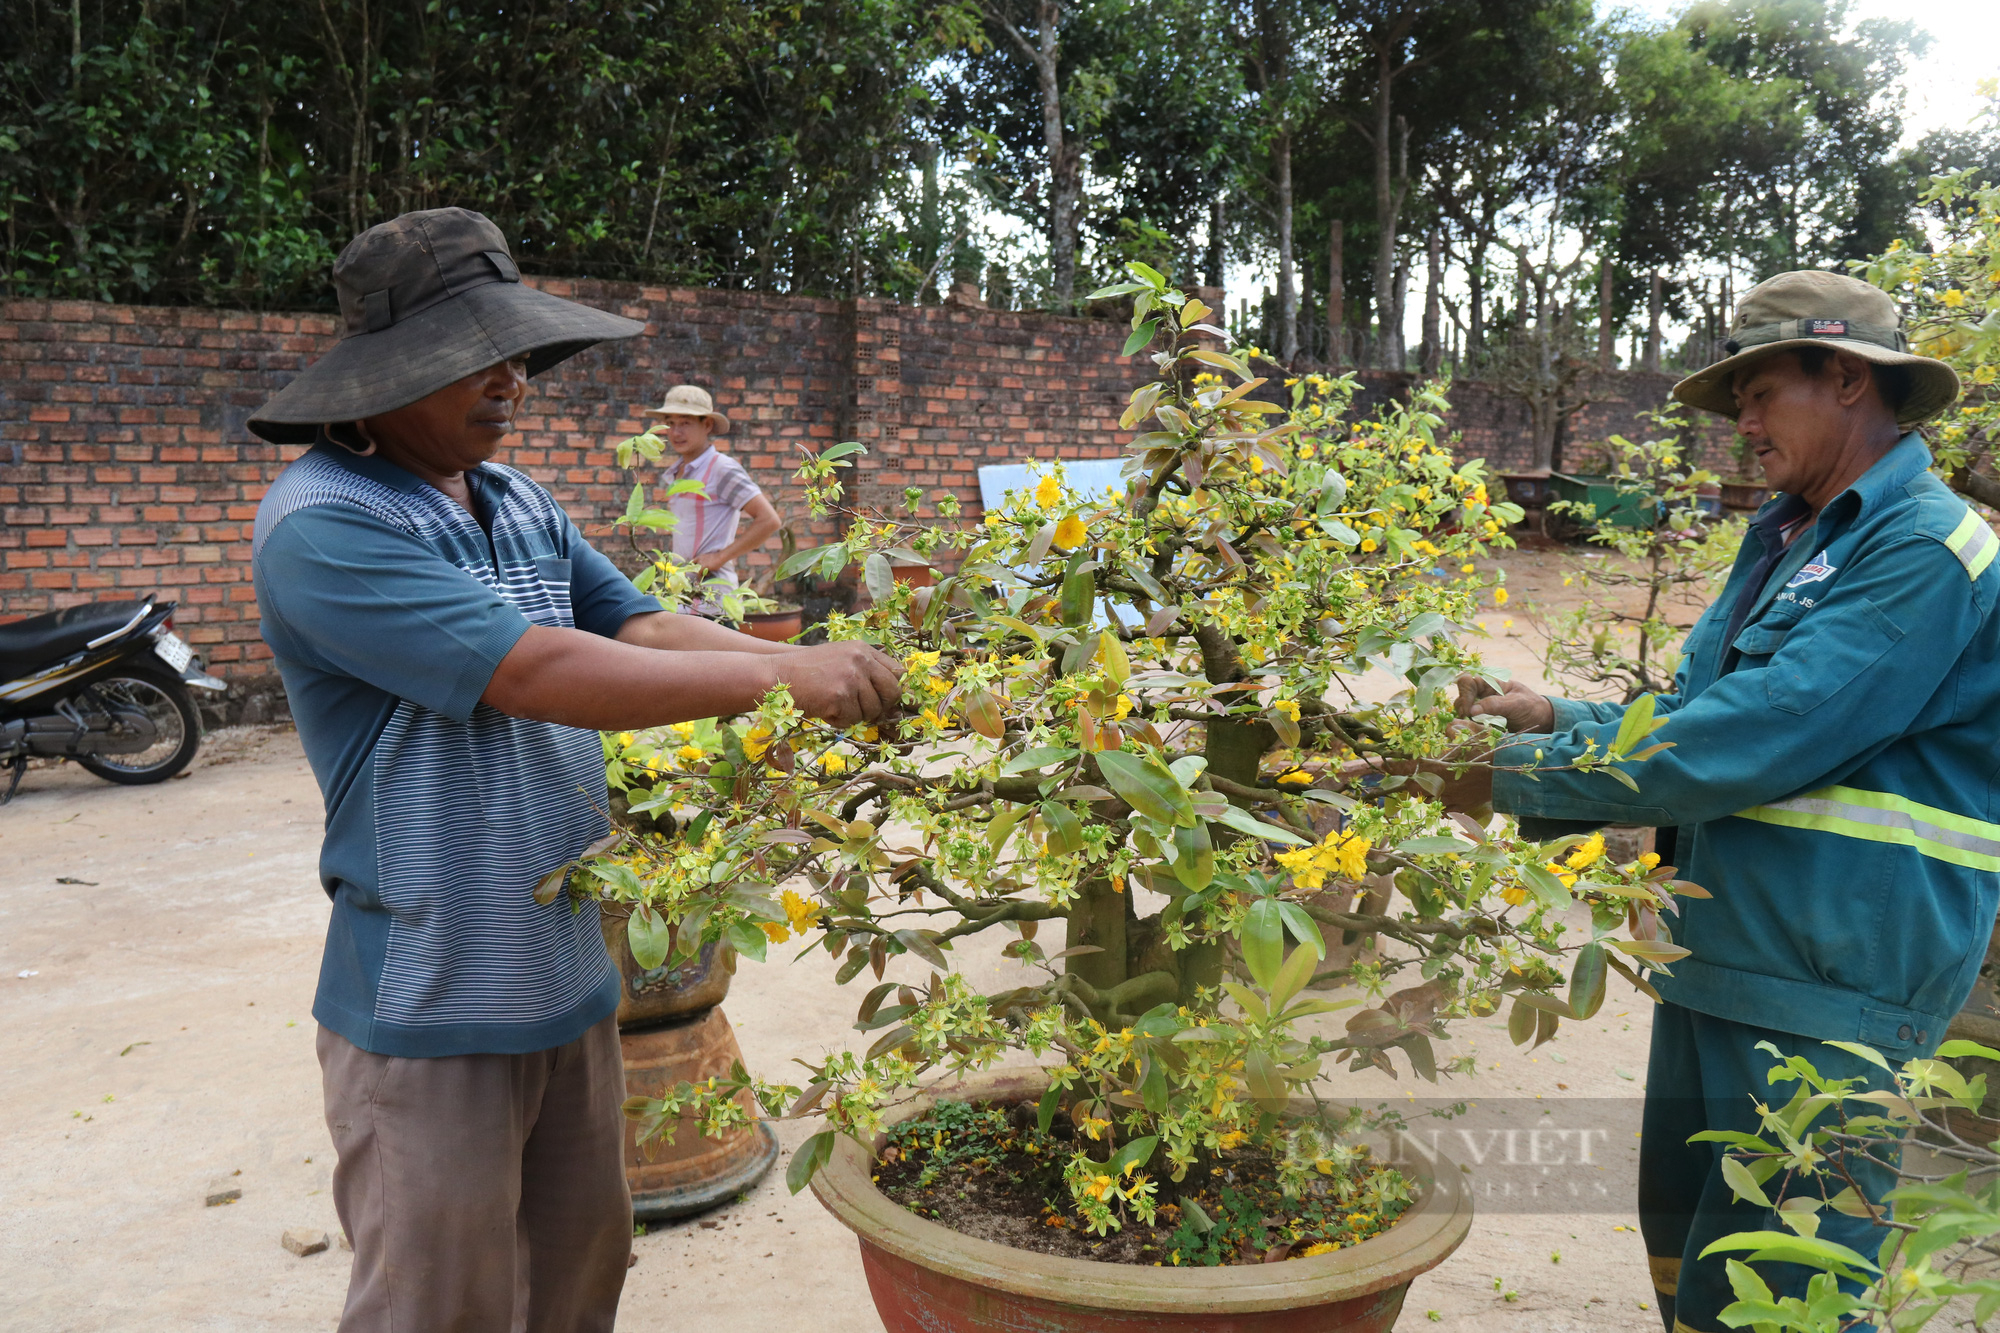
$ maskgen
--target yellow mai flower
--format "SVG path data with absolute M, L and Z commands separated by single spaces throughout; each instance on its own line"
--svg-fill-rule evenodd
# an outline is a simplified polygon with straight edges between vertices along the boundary
M 1340 1247 L 1336 1243 L 1325 1241 L 1317 1241 L 1300 1251 L 1298 1257 L 1311 1257 L 1336 1251 Z
M 694 722 L 679 722 L 671 725 L 670 730 L 685 740 L 691 740 L 696 730 Z
M 753 760 L 760 758 L 768 750 L 773 733 L 769 727 L 760 722 L 752 727 L 743 737 L 743 748 L 747 757 Z
M 951 687 L 949 682 L 938 676 L 932 675 L 925 678 L 924 687 L 930 694 L 941 695 L 947 692 Z
M 1359 545 L 1359 550 L 1364 553 L 1371 553 L 1377 549 L 1377 542 L 1372 538 L 1364 538 Z
M 1061 549 L 1072 549 L 1082 544 L 1087 538 L 1087 530 L 1085 524 L 1073 514 L 1065 517 L 1057 524 L 1052 543 Z
M 1114 1182 L 1111 1176 L 1104 1174 L 1097 1174 L 1092 1177 L 1085 1187 L 1085 1191 L 1093 1200 L 1101 1200 L 1112 1188 Z
M 866 743 L 874 743 L 879 741 L 879 729 L 871 724 L 862 724 L 851 728 L 849 734 L 857 740 Z
M 1504 901 L 1510 905 L 1519 905 L 1527 900 L 1529 895 L 1527 889 L 1519 884 L 1515 884 L 1503 889 L 1501 895 Z
M 1315 453 L 1314 447 L 1310 442 L 1299 445 L 1297 452 L 1297 456 L 1302 460 L 1311 459 Z
M 1471 574 L 1475 572 L 1476 568 L 1475 564 L 1469 562 L 1461 565 L 1460 572 L 1463 574 Z
M 1509 599 L 1509 593 L 1505 587 L 1496 587 L 1493 591 L 1493 595 L 1496 605 L 1505 605 Z
M 621 749 L 629 749 L 633 744 L 635 738 L 632 732 L 626 731 L 618 734 L 617 741 Z
M 1218 1135 L 1217 1150 L 1227 1150 L 1236 1148 L 1248 1140 L 1248 1134 L 1240 1130 L 1230 1130 Z
M 801 934 L 818 923 L 821 912 L 821 907 L 788 888 L 781 893 L 781 902 L 792 930 Z
M 985 526 L 990 528 L 999 526 L 1001 522 L 1001 516 L 997 513 L 988 512 L 985 516 L 983 521 Z
M 837 775 L 845 772 L 849 766 L 848 760 L 841 754 L 829 752 L 821 757 L 820 764 L 822 771 L 830 775 Z
M 1367 872 L 1366 858 L 1372 847 L 1372 841 L 1358 835 L 1349 835 L 1338 846 L 1339 866 L 1342 874 L 1351 879 L 1358 879 Z
M 1113 715 L 1114 719 L 1122 721 L 1129 715 L 1135 703 L 1128 694 L 1120 693 L 1117 697 Z
M 1485 484 L 1481 483 L 1472 492 L 1470 497 L 1475 504 L 1483 506 L 1490 504 Z
M 690 765 L 701 762 L 706 758 L 705 751 L 698 747 L 691 745 L 679 747 L 675 754 L 684 763 Z
M 1963 290 L 1953 288 L 1942 293 L 1940 298 L 1945 305 L 1954 309 L 1962 307 L 1967 296 Z
M 1662 862 L 1659 854 L 1655 852 L 1646 852 L 1639 859 L 1639 864 L 1649 871 L 1655 868 Z
M 1036 504 L 1043 509 L 1050 509 L 1061 500 L 1061 486 L 1053 474 L 1043 476 L 1039 481 L 1033 494 Z
M 1300 708 L 1298 702 L 1292 699 L 1281 699 L 1274 702 L 1273 707 L 1276 711 L 1283 713 L 1295 723 L 1300 720 Z
M 790 937 L 790 933 L 785 926 L 774 922 L 760 922 L 758 924 L 771 943 L 785 943 Z
M 1567 859 L 1568 868 L 1579 871 L 1587 868 L 1603 857 L 1605 850 L 1605 839 L 1601 833 L 1594 833 L 1583 843 L 1575 847 Z

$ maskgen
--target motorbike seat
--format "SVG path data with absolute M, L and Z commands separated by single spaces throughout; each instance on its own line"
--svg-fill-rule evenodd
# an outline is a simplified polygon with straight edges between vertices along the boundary
M 22 678 L 82 650 L 89 641 L 118 629 L 131 620 L 145 602 L 136 600 L 84 604 L 0 625 L 0 681 Z

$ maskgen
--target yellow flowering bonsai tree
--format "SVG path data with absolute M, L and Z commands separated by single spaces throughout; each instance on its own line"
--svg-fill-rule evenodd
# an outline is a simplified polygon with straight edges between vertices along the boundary
M 1058 464 L 977 523 L 919 521 L 847 506 L 841 476 L 862 451 L 851 442 L 806 457 L 799 474 L 816 513 L 845 519 L 844 540 L 794 554 L 779 575 L 860 567 L 873 606 L 829 621 L 830 636 L 872 641 L 905 663 L 905 713 L 896 723 L 840 731 L 804 718 L 780 689 L 751 714 L 607 739 L 611 779 L 633 812 L 660 820 L 606 856 L 554 872 L 541 888 L 630 903 L 629 942 L 644 967 L 722 939 L 753 959 L 780 944 L 800 945 L 857 988 L 858 1047 L 811 1060 L 804 1087 L 735 1076 L 628 1107 L 656 1133 L 693 1112 L 714 1132 L 742 1122 L 746 1090 L 771 1115 L 824 1117 L 789 1169 L 796 1190 L 826 1161 L 836 1135 L 872 1136 L 888 1106 L 931 1076 L 959 1075 L 1026 1051 L 1050 1072 L 1038 1126 L 1067 1117 L 1076 1147 L 1065 1171 L 1077 1223 L 1101 1232 L 1152 1214 L 1199 1163 L 1250 1153 L 1291 1192 L 1361 1188 L 1344 1120 L 1294 1114 L 1343 1065 L 1437 1078 L 1451 1020 L 1509 1006 L 1516 1040 L 1539 1041 L 1599 1008 L 1612 973 L 1646 991 L 1645 971 L 1679 957 L 1658 914 L 1671 892 L 1699 892 L 1656 863 L 1609 864 L 1601 840 L 1524 841 L 1506 822 L 1443 808 L 1437 774 L 1403 775 L 1397 761 L 1452 758 L 1479 727 L 1454 717 L 1457 678 L 1482 669 L 1463 641 L 1487 587 L 1468 572 L 1520 511 L 1489 496 L 1481 464 L 1456 460 L 1440 434 L 1447 402 L 1434 384 L 1369 420 L 1349 421 L 1350 382 L 1313 376 L 1281 387 L 1257 378 L 1201 303 L 1138 263 L 1130 280 L 1093 297 L 1134 302 L 1129 353 L 1148 352 L 1153 375 L 1130 394 L 1124 489 L 1082 494 Z M 983 936 L 1022 966 L 1021 984 L 983 994 L 954 965 Z M 1584 761 L 1623 782 L 1657 724 L 1642 699 L 1613 747 Z M 914 555 L 948 572 L 931 588 L 896 583 L 889 567 Z M 1364 961 L 1330 965 L 1325 932 L 1378 940 Z M 1365 878 L 1384 889 L 1357 909 L 1336 892 Z
M 1883 254 L 1855 266 L 1858 275 L 1883 288 L 1903 304 L 1913 349 L 1951 364 L 1959 374 L 1965 393 L 1925 429 L 1940 471 L 1954 488 L 1990 508 L 2000 508 L 2000 479 L 1994 472 L 1993 451 L 2000 438 L 2000 263 L 2000 185 L 1978 185 L 1970 172 L 1935 179 L 1923 199 L 1936 217 L 1936 237 L 1928 251 L 1897 240 Z M 1989 82 L 1990 116 L 2000 120 L 2000 97 Z

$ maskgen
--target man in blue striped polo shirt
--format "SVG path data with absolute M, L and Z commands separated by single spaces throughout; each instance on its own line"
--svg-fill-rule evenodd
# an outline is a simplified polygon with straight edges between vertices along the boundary
M 630 1250 L 631 1218 L 623 1164 L 623 1073 L 615 1022 L 619 980 L 602 946 L 595 907 L 533 901 L 534 884 L 608 831 L 599 730 L 633 728 L 744 711 L 782 682 L 803 710 L 840 724 L 880 717 L 897 704 L 900 674 L 892 660 L 857 643 L 800 648 L 765 643 L 696 617 L 666 614 L 587 543 L 555 502 L 524 474 L 493 462 L 532 375 L 599 341 L 636 336 L 644 326 L 523 286 L 500 231 L 479 213 L 443 208 L 405 215 L 356 237 L 333 270 L 346 330 L 340 342 L 252 418 L 264 439 L 312 446 L 274 482 L 258 511 L 252 557 L 261 617 L 327 809 L 320 877 L 334 903 L 315 1006 L 327 1119 L 338 1153 L 334 1202 L 356 1252 L 342 1332 L 447 1329 L 572 1333 L 611 1330 Z

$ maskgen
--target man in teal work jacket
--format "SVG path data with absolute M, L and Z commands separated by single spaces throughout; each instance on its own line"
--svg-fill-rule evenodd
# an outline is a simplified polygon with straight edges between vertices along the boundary
M 1488 779 L 1493 806 L 1526 819 L 1660 826 L 1668 859 L 1713 898 L 1682 899 L 1674 939 L 1692 952 L 1658 982 L 1641 1153 L 1640 1218 L 1664 1323 L 1670 1332 L 1717 1333 L 1732 1295 L 1722 1259 L 1698 1257 L 1720 1235 L 1778 1226 L 1765 1210 L 1735 1200 L 1720 1171 L 1721 1145 L 1687 1140 L 1701 1129 L 1754 1130 L 1754 1099 L 1771 1097 L 1764 1041 L 1838 1076 L 1881 1076 L 1879 1070 L 1823 1041 L 1866 1043 L 1895 1063 L 1933 1052 L 1971 988 L 2000 904 L 2000 542 L 1984 519 L 1930 473 L 1931 455 L 1912 428 L 1952 403 L 1959 383 L 1949 366 L 1908 352 L 1895 304 L 1877 288 L 1837 274 L 1784 273 L 1754 288 L 1739 305 L 1726 359 L 1675 386 L 1681 402 L 1734 418 L 1778 494 L 1758 512 L 1722 594 L 1688 633 L 1674 693 L 1657 701 L 1672 748 L 1624 769 L 1639 786 L 1561 767 L 1616 734 L 1619 706 L 1542 697 L 1516 684 L 1465 709 L 1505 720 L 1509 732 L 1488 769 L 1455 783 L 1446 800 L 1476 805 Z M 1820 1234 L 1873 1255 L 1882 1234 L 1863 1221 L 1823 1210 Z M 1765 1275 L 1784 1294 L 1804 1295 L 1805 1271 L 1779 1265 Z M 1866 1180 L 1874 1194 L 1894 1183 L 1885 1165 Z

